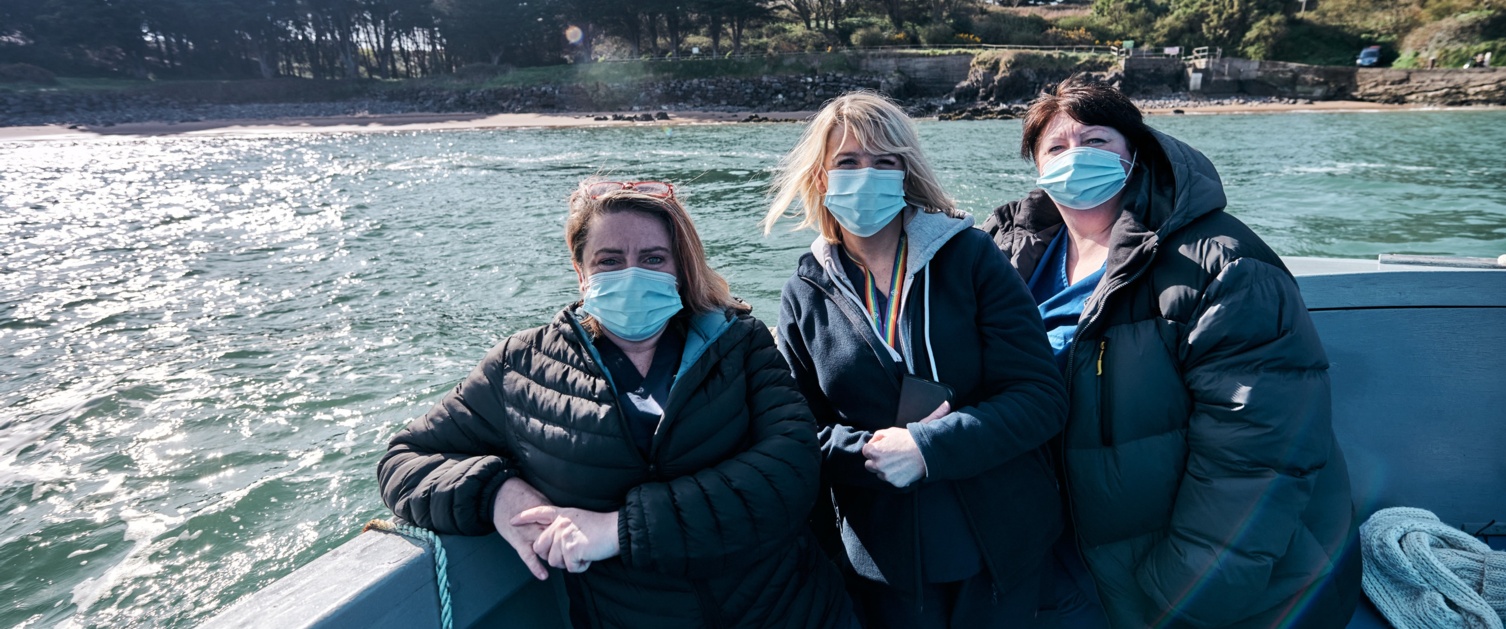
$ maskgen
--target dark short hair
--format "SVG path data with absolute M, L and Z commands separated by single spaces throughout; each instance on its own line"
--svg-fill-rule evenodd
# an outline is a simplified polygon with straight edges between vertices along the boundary
M 1034 162 L 1036 147 L 1047 126 L 1058 113 L 1064 112 L 1072 118 L 1085 125 L 1110 127 L 1124 135 L 1132 150 L 1155 146 L 1155 140 L 1138 107 L 1119 90 L 1088 75 L 1075 74 L 1052 87 L 1046 89 L 1032 102 L 1024 119 L 1021 146 L 1021 156 Z

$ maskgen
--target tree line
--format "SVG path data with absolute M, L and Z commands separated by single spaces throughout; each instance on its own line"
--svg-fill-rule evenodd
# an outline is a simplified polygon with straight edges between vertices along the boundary
M 1095 0 L 1088 28 L 1102 34 L 1171 45 L 1215 46 L 1223 49 L 1225 54 L 1256 59 L 1275 59 L 1310 63 L 1351 64 L 1361 46 L 1383 45 L 1391 55 L 1402 54 L 1401 64 L 1416 67 L 1418 55 L 1443 54 L 1452 62 L 1447 49 L 1480 52 L 1500 48 L 1506 35 L 1506 0 Z
M 614 35 L 639 50 L 678 49 L 681 39 L 693 32 L 710 33 L 713 48 L 738 47 L 749 24 L 772 18 L 773 8 L 767 0 L 5 0 L 0 3 L 0 62 L 35 64 L 63 74 L 226 78 L 296 76 L 319 78 L 406 78 L 450 71 L 467 63 L 535 65 L 563 62 L 568 56 L 592 59 L 592 44 L 604 35 Z M 796 5 L 819 4 L 833 0 L 792 0 Z
M 138 77 L 221 77 L 404 78 L 447 72 L 470 63 L 536 65 L 594 59 L 596 44 L 609 36 L 624 56 L 681 53 L 685 39 L 696 34 L 707 39 L 709 55 L 740 51 L 748 28 L 786 19 L 801 21 L 811 30 L 832 25 L 861 4 L 917 5 L 968 0 L 5 0 L 0 3 L 0 63 L 28 62 L 67 75 L 122 75 Z
M 1219 46 L 1229 55 L 1323 63 L 1346 63 L 1361 44 L 1382 43 L 1397 49 L 1426 47 L 1427 42 L 1404 46 L 1405 39 L 1467 42 L 1464 53 L 1500 48 L 1503 0 L 1058 0 L 1077 9 L 1049 19 L 1010 9 L 1044 0 L 0 0 L 0 64 L 28 63 L 68 76 L 125 76 L 143 78 L 407 78 L 452 72 L 468 64 L 530 66 L 613 58 L 700 56 L 901 44 L 1094 44 L 1133 39 L 1142 45 Z

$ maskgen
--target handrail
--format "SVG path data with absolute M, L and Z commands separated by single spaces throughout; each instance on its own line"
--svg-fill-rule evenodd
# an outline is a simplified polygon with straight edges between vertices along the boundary
M 1222 58 L 1222 51 L 1221 47 L 1200 46 L 1193 49 L 1191 54 L 1181 58 L 1185 61 L 1196 61 L 1206 59 L 1212 61 L 1216 61 Z

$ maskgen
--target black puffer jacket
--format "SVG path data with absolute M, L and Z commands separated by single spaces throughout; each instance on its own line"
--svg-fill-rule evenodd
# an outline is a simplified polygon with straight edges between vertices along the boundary
M 585 573 L 570 575 L 572 616 L 589 618 L 590 627 L 829 627 L 846 604 L 838 572 L 811 539 L 804 523 L 816 497 L 820 461 L 813 422 L 766 327 L 749 315 L 699 315 L 688 325 L 682 362 L 648 457 L 635 446 L 608 376 L 571 307 L 545 326 L 517 333 L 494 348 L 472 374 L 432 410 L 394 437 L 378 469 L 383 498 L 396 514 L 420 526 L 444 533 L 478 535 L 492 533 L 491 504 L 502 483 L 514 475 L 528 482 L 556 505 L 619 514 L 620 557 L 593 563 Z
M 1105 277 L 1086 305 L 1067 366 L 1070 412 L 1063 438 L 1066 485 L 1079 542 L 1113 626 L 1273 627 L 1303 612 L 1302 626 L 1343 627 L 1358 595 L 1358 558 L 1345 551 L 1356 533 L 1347 470 L 1331 430 L 1327 358 L 1293 279 L 1276 254 L 1242 223 L 1222 211 L 1226 200 L 1214 167 L 1200 152 L 1158 132 L 1159 147 L 1144 148 L 1114 228 Z M 1041 190 L 995 210 L 982 227 L 1028 279 L 1063 223 L 1058 209 Z

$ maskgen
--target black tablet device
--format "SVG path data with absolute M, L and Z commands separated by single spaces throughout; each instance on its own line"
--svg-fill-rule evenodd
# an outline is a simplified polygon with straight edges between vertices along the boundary
M 895 426 L 903 426 L 926 418 L 944 402 L 950 401 L 954 395 L 952 389 L 945 384 L 907 374 L 903 379 Z

